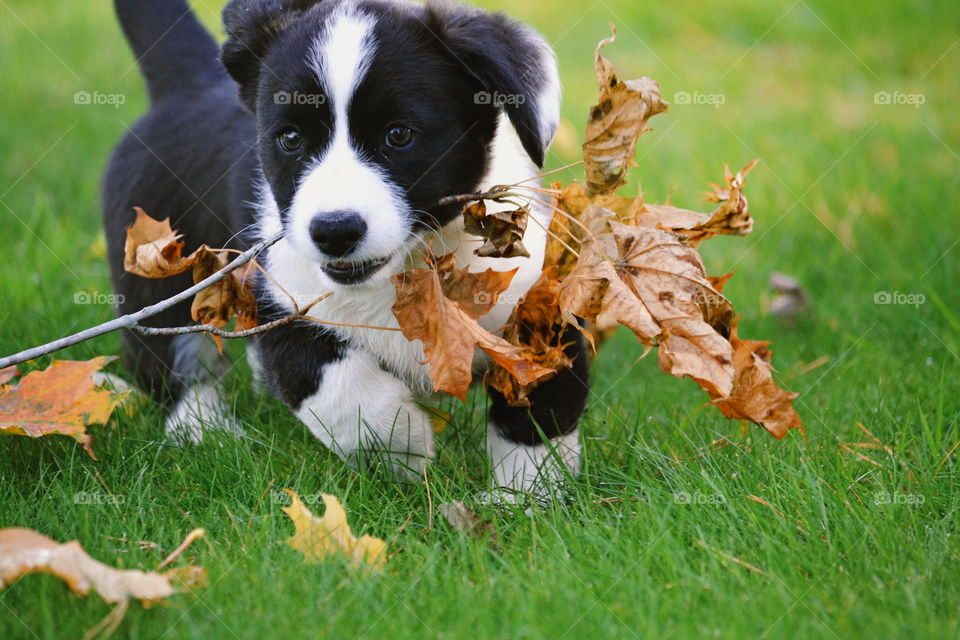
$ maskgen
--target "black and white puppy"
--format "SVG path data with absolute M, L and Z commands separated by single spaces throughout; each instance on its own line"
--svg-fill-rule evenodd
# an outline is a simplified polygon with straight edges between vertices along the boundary
M 114 284 L 126 313 L 173 295 L 190 284 L 180 279 L 148 281 L 123 272 L 124 233 L 138 205 L 159 220 L 168 217 L 190 243 L 243 248 L 252 239 L 285 231 L 285 238 L 260 260 L 271 276 L 258 284 L 261 323 L 291 314 L 290 295 L 302 305 L 333 292 L 312 314 L 342 324 L 394 327 L 392 275 L 420 266 L 419 256 L 428 241 L 438 253 L 456 252 L 460 268 L 519 270 L 510 289 L 482 324 L 491 331 L 504 327 L 515 304 L 540 277 L 550 212 L 536 200 L 525 243 L 534 257 L 508 260 L 481 259 L 473 255 L 478 243 L 463 232 L 459 206 L 437 207 L 441 198 L 523 180 L 537 174 L 558 125 L 560 90 L 554 54 L 539 34 L 505 17 L 450 3 L 401 0 L 231 0 L 223 14 L 228 39 L 220 50 L 182 0 L 115 0 L 119 17 L 146 79 L 152 107 L 119 144 L 105 175 L 103 202 Z M 387 331 L 303 323 L 275 330 L 252 343 L 249 357 L 258 376 L 322 442 L 352 464 L 360 466 L 372 451 L 385 455 L 398 474 L 418 477 L 435 452 L 430 416 L 418 403 L 432 394 L 421 344 Z M 569 351 L 576 364 L 533 392 L 531 409 L 512 408 L 492 389 L 487 443 L 494 470 L 493 487 L 540 494 L 580 463 L 577 424 L 587 401 L 587 367 L 579 334 L 571 330 Z M 205 336 L 145 339 L 128 333 L 124 338 L 126 361 L 141 383 L 172 406 L 166 426 L 171 436 L 200 440 L 204 428 L 238 429 L 236 420 L 217 387 L 228 366 Z M 186 304 L 154 320 L 159 327 L 189 324 Z M 487 364 L 479 356 L 475 365 L 479 374 Z

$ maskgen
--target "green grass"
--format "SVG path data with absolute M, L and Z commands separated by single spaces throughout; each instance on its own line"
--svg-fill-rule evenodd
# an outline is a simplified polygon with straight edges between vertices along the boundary
M 234 368 L 229 385 L 252 439 L 176 449 L 163 443 L 160 412 L 150 408 L 96 433 L 97 464 L 67 439 L 0 439 L 0 526 L 29 526 L 60 540 L 78 539 L 101 561 L 127 568 L 153 568 L 165 553 L 141 549 L 137 541 L 154 541 L 169 551 L 195 526 L 210 533 L 187 554 L 210 571 L 211 587 L 147 611 L 132 606 L 117 637 L 222 638 L 958 638 L 958 455 L 946 456 L 960 438 L 957 210 L 960 206 L 960 123 L 957 119 L 960 6 L 949 2 L 678 0 L 667 5 L 623 0 L 572 3 L 487 1 L 540 28 L 557 45 L 567 90 L 564 134 L 549 161 L 552 167 L 574 160 L 587 109 L 595 95 L 591 52 L 611 21 L 620 25 L 620 42 L 607 51 L 624 77 L 654 76 L 668 99 L 683 91 L 725 97 L 723 106 L 675 105 L 643 140 L 638 175 L 648 197 L 694 207 L 706 182 L 720 179 L 722 165 L 764 158 L 747 186 L 758 228 L 751 239 L 718 239 L 704 250 L 712 273 L 740 270 L 728 291 L 743 316 L 743 334 L 773 340 L 782 383 L 796 392 L 809 435 L 776 442 L 755 428 L 746 435 L 708 409 L 693 384 L 664 377 L 627 334 L 606 347 L 593 367 L 596 389 L 585 424 L 585 472 L 573 487 L 574 503 L 529 517 L 490 512 L 502 537 L 496 549 L 450 530 L 434 508 L 444 501 L 469 498 L 485 487 L 482 395 L 455 410 L 455 425 L 441 437 L 439 462 L 430 470 L 430 487 L 395 485 L 380 475 L 356 476 L 325 450 L 275 402 L 247 391 L 245 365 Z M 96 249 L 100 231 L 96 186 L 109 149 L 145 106 L 140 82 L 106 2 L 3 1 L 0 5 L 0 217 L 8 234 L 0 282 L 0 353 L 14 352 L 111 318 L 110 307 L 73 304 L 77 291 L 109 293 L 107 268 Z M 340 495 L 357 530 L 386 538 L 394 555 L 382 577 L 352 573 L 338 563 L 307 567 L 283 542 L 293 530 L 273 495 L 283 488 Z M 54 578 L 32 575 L 0 594 L 0 638 L 78 638 L 109 611 L 97 597 L 79 600 Z M 767 278 L 775 270 L 799 277 L 814 302 L 811 312 L 789 325 L 767 315 Z M 871 429 L 891 451 L 865 451 L 882 469 L 844 452 L 837 443 L 866 441 L 856 422 Z M 77 90 L 124 94 L 121 108 L 73 105 Z M 119 351 L 113 335 L 59 355 L 77 360 Z M 874 305 L 878 291 L 923 294 L 927 303 L 915 307 Z M 922 107 L 875 105 L 877 91 L 925 95 Z M 117 504 L 77 505 L 80 492 L 118 496 Z M 206 0 L 203 15 L 213 25 L 218 5 Z M 725 435 L 736 444 L 716 449 L 709 442 Z

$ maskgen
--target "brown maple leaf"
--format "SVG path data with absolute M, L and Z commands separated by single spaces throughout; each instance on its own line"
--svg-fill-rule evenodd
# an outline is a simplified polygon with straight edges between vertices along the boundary
M 689 376 L 714 393 L 726 396 L 733 388 L 732 348 L 720 332 L 729 330 L 733 313 L 732 306 L 707 280 L 700 256 L 671 233 L 659 230 L 625 225 L 613 220 L 607 222 L 609 231 L 595 235 L 583 244 L 578 266 L 562 284 L 560 295 L 560 307 L 571 325 L 580 317 L 595 323 L 601 314 L 606 314 L 633 331 L 641 342 L 649 346 L 660 344 L 660 367 L 675 377 Z
M 192 307 L 192 318 L 201 324 L 222 328 L 228 325 L 235 316 L 238 320 L 237 330 L 241 331 L 257 326 L 257 301 L 252 289 L 252 264 L 235 271 L 219 282 L 196 295 Z M 193 277 L 196 285 L 225 268 L 229 264 L 228 254 L 211 251 L 204 245 L 196 254 L 193 270 Z
M 650 129 L 648 123 L 649 119 L 668 110 L 668 104 L 661 97 L 658 83 L 647 78 L 623 82 L 618 79 L 612 64 L 601 55 L 602 49 L 616 40 L 616 28 L 611 25 L 614 35 L 600 43 L 596 50 L 595 59 L 596 72 L 601 90 L 600 103 L 592 108 L 587 128 L 586 141 L 583 146 L 588 190 L 592 195 L 613 193 L 626 183 L 627 169 L 633 165 L 638 137 Z
M 475 252 L 476 256 L 499 258 L 530 257 L 529 252 L 522 242 L 528 225 L 529 211 L 526 206 L 514 211 L 506 211 L 487 213 L 486 203 L 482 201 L 466 207 L 464 211 L 465 233 L 484 238 L 485 242 Z
M 802 422 L 792 403 L 799 396 L 779 388 L 773 378 L 772 355 L 768 349 L 770 342 L 741 340 L 735 322 L 732 330 L 731 341 L 734 351 L 733 359 L 735 370 L 733 390 L 725 397 L 714 396 L 713 404 L 728 418 L 748 420 L 760 425 L 778 439 L 784 438 L 791 429 L 803 429 Z
M 470 274 L 463 270 L 454 270 L 452 256 L 427 259 L 429 268 L 411 271 L 392 277 L 397 293 L 393 311 L 406 338 L 423 342 L 430 375 L 436 391 L 442 391 L 465 401 L 473 376 L 473 364 L 476 347 L 482 349 L 498 364 L 508 370 L 523 384 L 528 384 L 554 372 L 538 365 L 524 356 L 521 349 L 483 329 L 477 322 L 477 314 L 485 315 L 496 303 L 497 298 L 507 287 L 514 274 L 508 280 L 500 276 Z M 448 298 L 448 293 L 460 302 Z
M 44 371 L 34 371 L 23 377 L 17 386 L 0 387 L 0 432 L 37 438 L 53 434 L 66 435 L 80 443 L 92 458 L 96 459 L 92 449 L 92 436 L 85 430 L 90 426 L 107 424 L 117 405 L 127 396 L 97 387 L 94 375 L 116 358 L 99 357 L 87 362 L 57 361 Z
M 696 247 L 704 241 L 719 235 L 746 236 L 753 232 L 754 222 L 750 214 L 747 200 L 743 193 L 746 175 L 760 162 L 756 159 L 735 175 L 731 174 L 729 168 L 725 167 L 726 186 L 712 185 L 714 191 L 708 195 L 707 200 L 721 204 L 712 214 L 703 214 L 678 208 L 668 205 L 645 205 L 645 211 L 636 217 L 636 224 L 654 227 L 671 231 L 682 237 L 689 246 Z
M 507 341 L 520 348 L 527 357 L 547 369 L 558 371 L 572 366 L 572 361 L 566 350 L 571 345 L 563 342 L 565 327 L 561 317 L 559 302 L 560 281 L 555 278 L 556 267 L 547 267 L 539 280 L 528 292 L 514 310 L 504 336 Z M 488 379 L 490 386 L 499 391 L 511 406 L 530 406 L 528 396 L 535 388 L 554 376 L 546 376 L 530 384 L 522 385 L 509 371 L 495 365 Z
M 169 218 L 162 221 L 155 220 L 138 207 L 136 220 L 127 230 L 124 267 L 127 272 L 143 277 L 153 279 L 167 278 L 184 273 L 192 268 L 194 261 L 193 257 L 182 257 L 182 251 L 185 245 L 180 240 L 181 236 L 171 228 Z

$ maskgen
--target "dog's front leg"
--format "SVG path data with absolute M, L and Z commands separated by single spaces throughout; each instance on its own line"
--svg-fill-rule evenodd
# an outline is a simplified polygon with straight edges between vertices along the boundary
M 265 381 L 308 428 L 327 446 L 355 469 L 376 458 L 386 461 L 400 478 L 421 479 L 424 468 L 434 455 L 433 431 L 430 416 L 415 403 L 412 392 L 400 379 L 384 370 L 372 354 L 347 344 L 332 334 L 319 329 L 313 323 L 296 323 L 275 330 L 259 338 L 255 347 L 262 365 Z
M 491 405 L 488 432 L 488 448 L 493 470 L 491 501 L 499 503 L 514 503 L 528 495 L 542 501 L 563 496 L 561 485 L 567 477 L 580 472 L 580 448 L 578 424 L 585 409 L 589 393 L 588 370 L 584 338 L 572 327 L 564 337 L 564 343 L 569 344 L 566 353 L 573 361 L 572 367 L 561 371 L 552 379 L 538 386 L 529 396 L 531 407 L 514 407 L 509 405 L 502 394 L 490 389 Z

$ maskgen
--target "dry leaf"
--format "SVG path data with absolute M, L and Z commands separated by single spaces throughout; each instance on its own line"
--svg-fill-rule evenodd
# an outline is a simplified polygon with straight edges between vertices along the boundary
M 729 331 L 733 313 L 732 306 L 707 280 L 700 256 L 672 234 L 659 230 L 629 226 L 610 220 L 609 232 L 596 235 L 585 243 L 576 269 L 561 285 L 560 306 L 565 314 L 595 321 L 601 313 L 610 314 L 620 324 L 629 327 L 645 345 L 660 344 L 660 368 L 677 377 L 690 376 L 713 393 L 726 396 L 733 388 L 732 348 L 720 331 Z
M 600 103 L 592 108 L 587 128 L 586 141 L 583 146 L 588 190 L 591 195 L 613 193 L 626 182 L 626 174 L 636 154 L 636 142 L 642 134 L 650 129 L 647 121 L 654 116 L 666 112 L 669 106 L 661 97 L 658 84 L 647 78 L 623 82 L 618 80 L 612 64 L 601 55 L 602 49 L 616 40 L 616 29 L 611 25 L 615 35 L 599 44 L 595 56 L 596 71 L 601 90 Z
M 523 243 L 523 239 L 528 225 L 529 211 L 524 207 L 514 211 L 504 211 L 488 214 L 485 203 L 481 201 L 464 209 L 465 232 L 485 239 L 484 244 L 474 252 L 478 257 L 511 258 L 531 256 Z
M 358 539 L 352 535 L 345 512 L 336 496 L 322 493 L 325 509 L 323 518 L 318 518 L 302 503 L 298 494 L 290 490 L 284 490 L 292 497 L 292 505 L 282 509 L 293 521 L 295 529 L 294 536 L 288 540 L 287 544 L 296 550 L 302 552 L 308 562 L 320 562 L 332 556 L 343 556 L 350 560 L 353 566 L 367 566 L 381 571 L 387 560 L 386 554 L 387 546 L 383 540 L 366 535 Z
M 498 541 L 499 537 L 496 527 L 492 522 L 482 519 L 471 509 L 462 502 L 457 501 L 440 505 L 439 510 L 453 529 L 479 540 L 487 540 L 494 544 Z
M 197 284 L 225 268 L 229 263 L 229 252 L 210 249 L 204 244 L 187 258 L 182 256 L 183 243 L 179 241 L 181 236 L 171 228 L 169 220 L 159 221 L 153 219 L 141 209 L 137 208 L 137 220 L 127 231 L 125 251 L 125 271 L 151 279 L 172 277 L 193 269 L 193 283 Z M 236 316 L 238 332 L 258 327 L 256 298 L 253 292 L 253 276 L 256 270 L 256 264 L 251 262 L 195 296 L 192 307 L 192 314 L 195 321 L 221 328 L 227 326 Z
M 734 387 L 728 397 L 714 397 L 714 403 L 727 418 L 751 421 L 762 426 L 778 439 L 784 438 L 791 429 L 803 429 L 802 423 L 792 404 L 799 394 L 786 392 L 778 387 L 773 378 L 773 369 L 770 363 L 773 354 L 767 349 L 769 342 L 741 340 L 734 325 L 732 330 L 731 341 L 734 351 Z
M 777 294 L 771 304 L 770 311 L 773 315 L 785 320 L 792 320 L 804 310 L 808 304 L 807 294 L 796 278 L 783 274 L 775 273 L 771 275 L 770 284 Z
M 504 337 L 510 343 L 521 348 L 528 357 L 546 369 L 557 371 L 567 368 L 573 364 L 566 352 L 567 345 L 563 341 L 565 327 L 560 315 L 559 298 L 560 283 L 554 276 L 557 267 L 547 267 L 539 280 L 528 292 L 514 310 Z M 488 378 L 490 386 L 501 392 L 511 406 L 531 406 L 527 396 L 538 386 L 553 376 L 547 376 L 527 385 L 522 385 L 505 369 L 496 365 Z
M 185 258 L 181 254 L 185 244 L 180 241 L 181 236 L 171 228 L 169 219 L 161 221 L 155 220 L 138 207 L 136 221 L 127 230 L 124 267 L 127 272 L 147 278 L 156 279 L 167 278 L 184 273 L 193 267 L 193 257 Z
M 707 196 L 708 201 L 719 203 L 719 207 L 711 214 L 702 214 L 673 207 L 669 205 L 646 205 L 644 213 L 637 217 L 637 225 L 649 226 L 672 231 L 682 238 L 692 247 L 696 247 L 704 241 L 719 235 L 746 236 L 753 232 L 754 222 L 750 214 L 747 200 L 743 193 L 746 176 L 760 162 L 756 159 L 735 175 L 731 174 L 729 168 L 725 167 L 726 186 L 712 185 L 714 191 Z
M 393 311 L 406 338 L 423 342 L 430 375 L 436 391 L 442 391 L 465 401 L 473 378 L 473 362 L 477 346 L 524 385 L 555 373 L 536 364 L 518 348 L 482 328 L 475 320 L 491 310 L 498 297 L 508 286 L 514 274 L 510 272 L 509 279 L 491 271 L 480 274 L 470 274 L 463 270 L 454 270 L 452 255 L 437 259 L 427 258 L 429 268 L 411 271 L 392 277 L 397 293 Z
M 257 302 L 251 286 L 248 269 L 239 269 L 219 282 L 196 295 L 192 307 L 193 319 L 201 324 L 222 328 L 228 325 L 235 316 L 238 320 L 237 330 L 241 331 L 257 326 Z M 195 285 L 225 268 L 229 263 L 228 254 L 213 252 L 204 246 L 196 254 L 193 275 Z
M 65 581 L 74 593 L 85 597 L 91 589 L 98 593 L 106 602 L 116 604 L 137 598 L 145 606 L 160 602 L 175 593 L 168 574 L 114 569 L 91 558 L 76 541 L 62 544 L 29 529 L 12 528 L 0 530 L 0 589 L 8 587 L 26 574 L 43 573 L 53 575 Z M 195 575 L 199 571 L 193 567 L 192 571 Z M 182 570 L 177 570 L 176 575 L 182 575 Z
M 23 377 L 17 386 L 6 386 L 0 389 L 0 432 L 37 438 L 53 434 L 70 436 L 82 445 L 89 455 L 95 459 L 92 449 L 92 438 L 85 429 L 93 425 L 102 425 L 108 422 L 115 408 L 124 398 L 126 394 L 119 394 L 97 387 L 94 374 L 111 362 L 115 358 L 99 357 L 87 362 L 57 361 L 44 371 L 34 371 Z
M 4 386 L 14 378 L 20 375 L 19 370 L 15 367 L 10 367 L 0 370 L 0 387 Z

